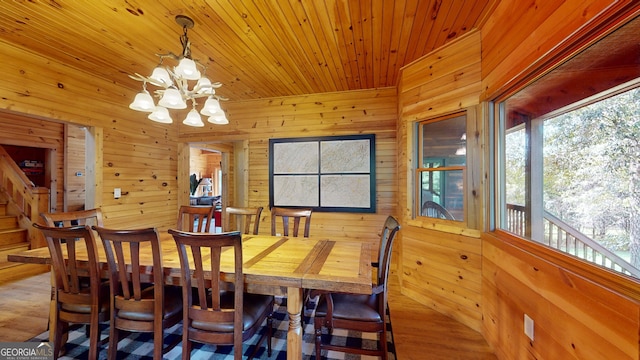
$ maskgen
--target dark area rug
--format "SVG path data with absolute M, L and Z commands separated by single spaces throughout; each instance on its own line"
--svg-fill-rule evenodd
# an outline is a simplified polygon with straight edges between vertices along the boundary
M 288 327 L 288 316 L 286 312 L 286 299 L 276 298 L 276 305 L 273 317 L 274 332 L 272 342 L 272 357 L 267 356 L 266 341 L 257 351 L 254 359 L 286 360 L 286 338 Z M 145 333 L 132 333 L 119 341 L 117 359 L 129 359 L 152 360 L 153 346 L 152 335 Z M 66 353 L 58 359 L 86 359 L 88 355 L 88 339 L 85 335 L 85 326 L 73 326 L 69 334 L 69 340 L 66 345 Z M 332 343 L 348 343 L 352 346 L 359 346 L 367 348 L 375 348 L 377 344 L 377 334 L 346 331 L 335 329 L 331 338 Z M 214 346 L 194 343 L 191 359 L 208 359 L 233 360 L 233 346 Z M 315 360 L 315 341 L 312 320 L 313 306 L 304 315 L 304 329 L 302 350 L 304 360 Z M 376 357 L 354 355 L 330 351 L 323 351 L 323 359 L 342 359 L 346 360 L 369 359 L 380 359 Z M 243 344 L 243 358 L 247 357 L 253 352 L 261 334 L 266 331 L 266 321 L 261 330 Z M 165 344 L 170 344 L 180 340 L 182 332 L 181 323 L 165 331 Z M 389 360 L 396 360 L 389 314 L 387 314 L 388 329 L 387 338 L 389 353 Z M 178 345 L 164 355 L 163 359 L 180 359 L 182 350 L 180 342 Z M 48 341 L 48 331 L 30 340 L 36 342 Z M 107 359 L 107 345 L 103 345 L 100 351 L 99 359 Z M 109 330 L 106 326 L 102 331 L 102 338 L 108 337 Z

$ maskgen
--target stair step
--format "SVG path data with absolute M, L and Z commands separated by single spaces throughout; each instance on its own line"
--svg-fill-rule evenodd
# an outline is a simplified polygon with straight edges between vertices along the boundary
M 7 245 L 25 243 L 27 242 L 28 234 L 27 229 L 15 228 L 11 229 L 0 229 L 0 247 Z
M 8 229 L 17 228 L 18 226 L 18 221 L 16 216 L 14 216 L 0 215 L 0 229 Z
M 5 263 L 6 266 L 0 266 L 0 284 L 2 284 L 26 278 L 36 275 L 51 271 L 49 265 L 35 264 L 9 263 Z
M 10 254 L 16 253 L 24 251 L 29 250 L 30 246 L 28 242 L 21 242 L 21 243 L 5 245 L 4 246 L 0 246 L 0 264 L 8 262 L 7 261 L 7 256 Z M 17 263 L 9 263 L 12 264 L 19 264 Z

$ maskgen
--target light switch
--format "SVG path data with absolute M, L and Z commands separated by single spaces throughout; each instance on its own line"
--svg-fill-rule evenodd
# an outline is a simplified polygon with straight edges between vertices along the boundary
M 531 318 L 526 314 L 524 314 L 524 331 L 526 336 L 532 341 L 534 340 L 534 322 L 532 318 Z
M 114 199 L 119 199 L 121 196 L 121 188 L 114 188 Z

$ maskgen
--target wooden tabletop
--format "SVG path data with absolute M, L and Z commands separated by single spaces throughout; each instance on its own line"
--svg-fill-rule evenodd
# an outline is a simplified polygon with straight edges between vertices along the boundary
M 367 294 L 371 293 L 371 247 L 369 243 L 331 240 L 311 237 L 305 238 L 259 235 L 243 235 L 243 269 L 247 283 L 302 288 L 310 288 L 335 291 L 344 291 Z M 180 264 L 175 243 L 169 234 L 161 234 L 162 259 L 168 283 L 179 284 Z M 49 250 L 45 247 L 8 255 L 8 260 L 14 262 L 42 264 L 50 264 Z M 221 265 L 222 271 L 232 274 L 233 268 L 232 263 L 233 259 L 230 253 L 222 256 Z M 141 266 L 150 266 L 152 262 L 150 256 L 141 258 Z M 98 246 L 100 262 L 106 263 L 103 248 Z M 87 260 L 81 248 L 78 253 L 78 260 Z

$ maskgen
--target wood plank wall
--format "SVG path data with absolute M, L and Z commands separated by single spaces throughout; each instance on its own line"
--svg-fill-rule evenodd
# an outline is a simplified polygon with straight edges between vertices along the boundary
M 74 59 L 70 59 L 68 64 L 56 63 L 47 58 L 0 39 L 0 61 L 3 65 L 3 80 L 0 86 L 0 109 L 32 116 L 38 118 L 99 128 L 102 139 L 96 142 L 103 145 L 98 151 L 100 161 L 95 173 L 104 175 L 98 177 L 95 190 L 101 203 L 95 204 L 103 209 L 106 226 L 128 228 L 152 227 L 167 228 L 175 225 L 177 209 L 177 150 L 178 124 L 167 125 L 150 122 L 144 114 L 127 109 L 136 93 L 122 88 L 117 79 L 101 79 L 73 68 Z M 33 126 L 25 125 L 25 132 L 32 135 L 44 126 L 41 121 L 36 121 Z M 0 128 L 5 129 L 24 120 L 20 119 L 0 122 Z M 121 187 L 123 196 L 119 199 L 114 199 L 112 190 Z M 62 189 L 59 188 L 59 203 L 62 204 Z M 35 135 L 28 141 L 39 141 Z M 62 157 L 62 148 L 58 153 Z
M 480 90 L 480 33 L 476 30 L 416 61 L 403 69 L 398 91 L 400 115 L 399 128 L 399 143 L 400 153 L 398 179 L 400 186 L 399 200 L 401 207 L 403 230 L 401 256 L 402 282 L 402 292 L 480 332 L 482 321 L 481 296 L 481 247 L 479 226 L 482 222 L 482 209 L 476 199 L 481 199 L 482 189 L 480 163 L 471 156 L 481 152 L 479 141 L 481 126 L 469 121 L 467 132 L 476 136 L 468 136 L 467 187 L 467 201 L 466 222 L 458 224 L 436 220 L 430 221 L 413 218 L 414 138 L 414 125 L 418 121 L 466 109 L 471 113 L 467 115 L 475 121 Z
M 559 264 L 552 261 L 553 251 L 531 242 L 494 234 L 483 234 L 483 269 L 482 273 L 483 295 L 484 335 L 500 359 L 639 359 L 640 302 L 623 294 L 607 288 L 579 271 L 579 264 Z M 534 342 L 524 335 L 523 326 L 525 313 L 534 321 Z M 607 270 L 601 270 L 603 277 L 613 278 Z M 627 280 L 628 286 L 634 287 L 633 282 Z
M 68 124 L 64 128 L 66 133 L 65 138 L 65 153 L 64 160 L 65 168 L 64 189 L 66 211 L 73 211 L 85 209 L 85 193 L 86 195 L 85 180 L 87 177 L 87 172 L 85 167 L 86 137 L 84 127 Z
M 515 239 L 499 232 L 482 234 L 482 296 L 483 334 L 500 359 L 640 359 L 640 298 L 637 283 L 584 265 L 577 261 L 558 259 L 552 252 L 526 241 Z M 501 95 L 559 56 L 560 50 L 571 46 L 576 37 L 582 36 L 599 27 L 606 28 L 615 23 L 611 15 L 633 3 L 629 1 L 587 1 L 537 2 L 536 6 L 523 7 L 518 0 L 502 0 L 482 29 L 482 77 L 483 99 L 491 100 Z M 523 333 L 524 313 L 534 319 L 534 341 L 530 341 Z
M 254 207 L 261 206 L 265 208 L 261 220 L 260 233 L 270 233 L 268 152 L 270 138 L 310 137 L 372 133 L 376 135 L 376 194 L 377 208 L 375 214 L 317 212 L 312 215 L 311 234 L 339 239 L 352 239 L 377 243 L 380 229 L 387 215 L 396 215 L 397 192 L 396 171 L 396 89 L 390 88 L 369 90 L 319 94 L 238 102 L 229 101 L 221 104 L 227 111 L 230 124 L 223 126 L 207 124 L 204 129 L 181 129 L 180 141 L 189 142 L 228 141 L 248 141 L 248 194 L 247 205 Z

